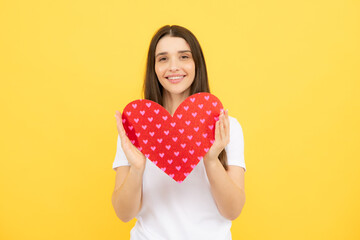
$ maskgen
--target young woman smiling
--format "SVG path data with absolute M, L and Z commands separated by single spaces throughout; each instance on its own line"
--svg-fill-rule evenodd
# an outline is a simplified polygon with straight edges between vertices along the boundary
M 123 222 L 127 222 L 136 217 L 137 221 L 130 233 L 130 240 L 231 240 L 230 228 L 232 223 L 240 214 L 245 203 L 244 174 L 246 170 L 244 158 L 244 146 L 242 129 L 237 119 L 229 116 L 227 110 L 222 112 L 215 126 L 215 141 L 209 150 L 185 181 L 180 184 L 172 180 L 138 150 L 129 140 L 122 125 L 121 113 L 117 111 L 115 115 L 117 122 L 118 135 L 117 150 L 113 164 L 113 168 L 116 172 L 115 188 L 112 197 L 112 204 L 117 215 Z M 202 50 L 196 37 L 186 28 L 175 25 L 167 25 L 157 30 L 150 43 L 144 85 L 144 98 L 159 103 L 172 115 L 180 104 L 188 97 L 199 92 L 210 92 L 205 62 Z

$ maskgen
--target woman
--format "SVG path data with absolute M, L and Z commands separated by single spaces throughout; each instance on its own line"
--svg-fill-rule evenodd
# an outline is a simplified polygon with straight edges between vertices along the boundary
M 140 152 L 130 141 L 126 135 L 122 124 L 121 113 L 117 111 L 115 116 L 117 120 L 118 137 L 117 150 L 113 166 L 116 171 L 116 180 L 115 187 L 112 197 L 112 203 L 117 216 L 126 223 L 136 217 L 137 221 L 135 226 L 131 231 L 131 240 L 213 240 L 231 240 L 231 221 L 238 217 L 245 203 L 244 180 L 244 173 L 246 169 L 244 159 L 242 128 L 236 119 L 228 116 L 228 111 L 222 112 L 215 126 L 215 141 L 207 153 L 194 169 L 192 173 L 180 184 L 174 181 Z M 144 85 L 144 98 L 161 104 L 172 116 L 178 106 L 190 95 L 200 92 L 210 92 L 209 87 L 205 62 L 201 48 L 195 36 L 188 29 L 175 25 L 166 25 L 158 30 L 151 41 L 148 53 L 147 66 Z

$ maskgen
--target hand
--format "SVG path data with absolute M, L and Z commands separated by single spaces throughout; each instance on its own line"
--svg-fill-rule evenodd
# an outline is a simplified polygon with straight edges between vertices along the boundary
M 230 127 L 228 114 L 228 110 L 224 111 L 226 112 L 224 114 L 223 108 L 220 113 L 219 119 L 216 123 L 215 128 L 215 140 L 213 144 L 210 148 L 206 155 L 206 158 L 213 159 L 218 159 L 218 156 L 227 145 L 230 141 Z
M 146 159 L 145 155 L 136 148 L 131 142 L 126 134 L 125 130 L 123 126 L 121 114 L 118 110 L 115 115 L 115 116 L 117 124 L 117 128 L 121 142 L 121 146 L 124 152 L 126 157 L 132 167 L 133 166 L 137 170 L 143 171 L 145 168 Z

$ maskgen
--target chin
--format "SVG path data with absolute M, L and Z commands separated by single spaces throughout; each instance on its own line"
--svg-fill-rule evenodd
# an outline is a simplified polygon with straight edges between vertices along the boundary
M 190 87 L 186 88 L 180 88 L 176 87 L 172 87 L 167 89 L 166 90 L 171 94 L 176 94 L 176 95 L 185 93 L 189 88 Z

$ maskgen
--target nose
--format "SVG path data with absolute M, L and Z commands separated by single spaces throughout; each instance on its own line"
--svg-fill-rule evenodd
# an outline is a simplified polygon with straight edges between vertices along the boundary
M 170 66 L 169 67 L 170 71 L 175 71 L 179 70 L 178 62 L 175 60 L 171 60 L 170 62 Z

